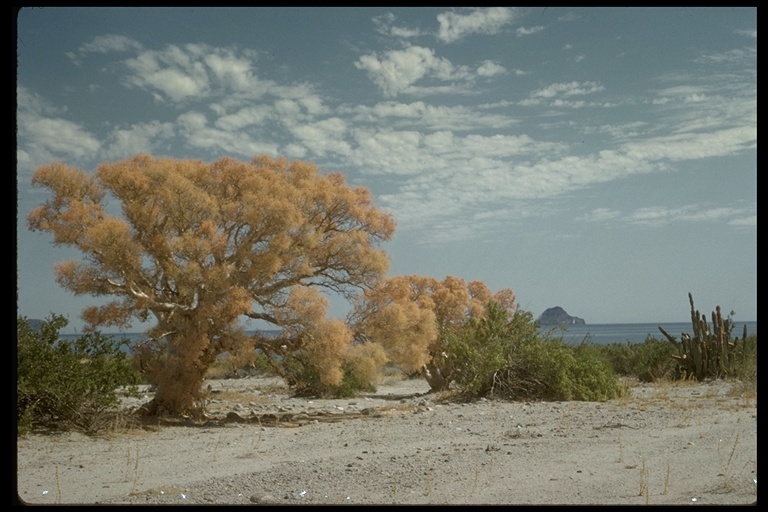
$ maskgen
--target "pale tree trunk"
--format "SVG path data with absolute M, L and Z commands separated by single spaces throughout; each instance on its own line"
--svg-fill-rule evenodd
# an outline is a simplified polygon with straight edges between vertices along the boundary
M 427 381 L 430 387 L 433 392 L 438 392 L 447 390 L 453 380 L 453 365 L 449 359 L 445 358 L 441 360 L 437 360 L 433 359 L 422 367 L 422 374 Z

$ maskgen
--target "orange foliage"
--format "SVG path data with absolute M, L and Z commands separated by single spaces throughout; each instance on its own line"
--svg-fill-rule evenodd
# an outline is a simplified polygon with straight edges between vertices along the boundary
M 372 342 L 380 344 L 385 350 L 390 360 L 409 372 L 421 370 L 434 390 L 446 389 L 452 378 L 452 362 L 444 355 L 448 336 L 472 318 L 481 318 L 485 315 L 487 303 L 493 299 L 512 314 L 516 307 L 515 296 L 511 289 L 503 289 L 494 294 L 480 281 L 467 282 L 460 278 L 448 276 L 442 281 L 424 276 L 411 275 L 393 277 L 381 282 L 376 288 L 366 291 L 356 304 L 351 320 L 356 331 Z
M 348 186 L 342 174 L 322 174 L 314 164 L 260 156 L 247 163 L 226 157 L 213 162 L 159 158 L 143 154 L 126 160 L 101 164 L 94 175 L 57 163 L 37 169 L 32 182 L 51 191 L 50 199 L 30 213 L 27 221 L 31 230 L 52 232 L 55 244 L 75 247 L 83 253 L 83 260 L 56 265 L 57 282 L 74 293 L 114 297 L 108 305 L 86 309 L 84 319 L 93 327 L 101 325 L 128 326 L 132 318 L 158 320 L 151 332 L 168 340 L 169 351 L 164 378 L 157 393 L 174 413 L 189 407 L 196 397 L 196 382 L 229 339 L 234 339 L 234 326 L 242 316 L 280 326 L 287 319 L 316 341 L 308 346 L 329 383 L 340 381 L 339 358 L 352 337 L 341 323 L 324 318 L 325 305 L 303 290 L 320 288 L 353 296 L 355 288 L 372 286 L 388 269 L 388 256 L 378 245 L 390 239 L 395 229 L 393 218 L 375 208 L 368 190 Z M 122 209 L 119 215 L 107 212 L 103 198 L 116 199 Z M 181 377 L 186 372 L 195 378 Z

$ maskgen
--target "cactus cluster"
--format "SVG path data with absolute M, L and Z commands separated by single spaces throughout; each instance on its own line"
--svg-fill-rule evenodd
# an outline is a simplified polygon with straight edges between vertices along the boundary
M 688 333 L 682 333 L 680 342 L 659 326 L 660 332 L 675 346 L 677 353 L 672 356 L 678 363 L 682 378 L 696 377 L 697 381 L 702 381 L 708 378 L 720 378 L 728 376 L 735 370 L 740 352 L 740 345 L 737 339 L 731 339 L 731 331 L 733 330 L 732 313 L 727 317 L 723 318 L 719 304 L 711 314 L 712 325 L 708 324 L 706 315 L 702 315 L 695 308 L 692 294 L 688 293 L 691 309 L 691 319 L 693 331 L 693 337 Z M 747 329 L 745 324 L 743 338 L 747 338 Z

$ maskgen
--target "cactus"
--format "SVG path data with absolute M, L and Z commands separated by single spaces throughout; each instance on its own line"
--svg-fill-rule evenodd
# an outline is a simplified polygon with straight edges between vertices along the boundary
M 699 381 L 709 378 L 719 378 L 731 375 L 737 363 L 737 357 L 738 344 L 730 338 L 733 325 L 731 318 L 733 311 L 726 319 L 722 317 L 721 309 L 719 304 L 711 314 L 712 325 L 710 330 L 706 315 L 701 314 L 695 308 L 692 294 L 688 293 L 691 309 L 691 317 L 693 336 L 687 333 L 682 333 L 680 343 L 659 325 L 660 332 L 675 346 L 677 353 L 672 356 L 678 363 L 683 379 L 692 376 Z M 745 325 L 744 340 L 747 335 Z

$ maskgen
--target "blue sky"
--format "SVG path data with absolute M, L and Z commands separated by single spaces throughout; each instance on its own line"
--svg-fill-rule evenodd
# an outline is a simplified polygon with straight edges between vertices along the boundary
M 688 291 L 704 313 L 719 305 L 742 321 L 756 320 L 756 80 L 756 8 L 177 8 L 25 8 L 17 16 L 17 263 L 19 314 L 38 319 L 54 312 L 68 316 L 71 329 L 80 329 L 79 312 L 95 299 L 73 296 L 54 283 L 53 263 L 80 256 L 71 249 L 54 247 L 50 234 L 29 232 L 25 216 L 46 198 L 45 190 L 31 188 L 29 179 L 37 166 L 59 160 L 92 172 L 100 162 L 127 158 L 137 153 L 212 161 L 225 155 L 245 160 L 262 153 L 315 162 L 325 171 L 343 171 L 349 183 L 370 188 L 377 206 L 395 215 L 396 235 L 385 247 L 391 258 L 390 275 L 412 274 L 482 280 L 493 290 L 512 288 L 522 308 L 536 315 L 555 305 L 591 323 L 670 322 L 688 320 Z M 348 306 L 334 299 L 331 314 L 343 317 Z

